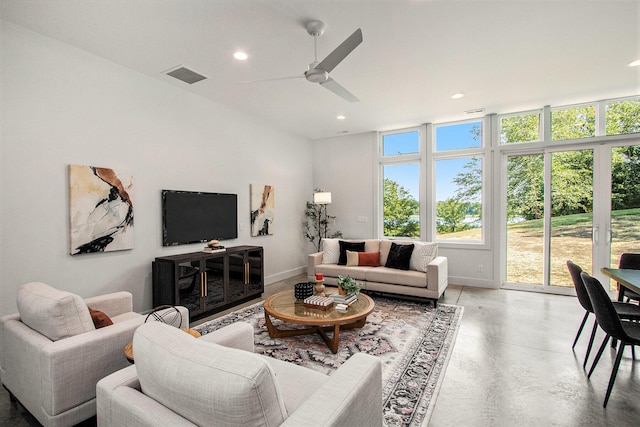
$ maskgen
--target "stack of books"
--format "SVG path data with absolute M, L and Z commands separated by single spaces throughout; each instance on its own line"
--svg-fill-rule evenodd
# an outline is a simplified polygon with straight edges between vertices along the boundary
M 354 303 L 357 299 L 357 294 L 353 293 L 349 293 L 351 294 L 342 295 L 338 294 L 333 294 L 329 295 L 332 300 L 337 304 L 342 304 L 348 306 L 349 306 Z
M 225 250 L 225 247 L 220 245 L 215 245 L 217 246 L 206 246 L 204 247 L 203 252 L 213 253 L 214 252 L 220 252 Z
M 304 299 L 303 302 L 305 307 L 313 308 L 323 310 L 328 310 L 333 308 L 334 303 L 332 299 L 327 297 L 314 295 Z

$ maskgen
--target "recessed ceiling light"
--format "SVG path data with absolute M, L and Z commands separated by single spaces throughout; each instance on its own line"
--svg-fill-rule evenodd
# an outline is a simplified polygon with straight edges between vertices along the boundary
M 233 55 L 235 59 L 240 60 L 245 60 L 249 57 L 248 56 L 245 52 L 240 51 L 236 51 Z
M 459 99 L 464 97 L 465 96 L 464 93 L 460 92 L 456 93 L 455 93 L 450 97 L 453 99 Z
M 632 61 L 632 62 L 627 65 L 633 67 L 637 66 L 640 66 L 640 59 L 638 60 Z
M 336 118 L 339 120 L 345 120 L 346 118 L 346 116 L 344 115 L 338 115 Z

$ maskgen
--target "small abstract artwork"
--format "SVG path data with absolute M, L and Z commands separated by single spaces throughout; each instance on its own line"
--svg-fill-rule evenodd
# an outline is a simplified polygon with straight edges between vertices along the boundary
M 275 203 L 274 200 L 274 186 L 261 184 L 250 184 L 251 201 L 250 205 L 251 213 L 251 236 L 274 235 L 273 227 Z
M 130 171 L 79 165 L 69 165 L 69 203 L 70 225 L 70 251 L 72 255 L 87 253 L 127 250 L 134 248 L 134 220 L 132 196 L 133 186 L 133 177 Z

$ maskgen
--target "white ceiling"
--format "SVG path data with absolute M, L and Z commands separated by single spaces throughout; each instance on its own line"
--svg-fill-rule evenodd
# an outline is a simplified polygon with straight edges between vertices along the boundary
M 639 3 L 634 1 L 419 0 L 270 0 L 0 0 L 0 16 L 7 20 L 207 98 L 259 116 L 290 132 L 314 139 L 372 131 L 381 131 L 423 124 L 477 117 L 463 112 L 484 107 L 484 114 L 517 112 L 549 105 L 560 105 L 640 94 L 640 67 L 627 67 L 628 62 L 640 58 Z M 350 104 L 331 92 L 302 78 L 243 84 L 237 82 L 302 74 L 314 57 L 313 38 L 307 34 L 303 23 L 310 19 L 321 19 L 328 27 L 318 43 L 320 61 L 357 28 L 362 28 L 364 41 L 330 75 L 361 100 Z M 189 86 L 162 73 L 182 64 L 210 78 Z M 250 54 L 246 62 L 235 61 L 231 54 L 238 48 Z M 467 96 L 453 101 L 451 94 L 461 91 Z M 340 113 L 348 117 L 343 122 L 335 119 Z

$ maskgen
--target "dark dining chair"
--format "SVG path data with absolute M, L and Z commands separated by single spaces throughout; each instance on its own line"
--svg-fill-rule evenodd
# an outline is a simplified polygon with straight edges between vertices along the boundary
M 578 300 L 585 310 L 584 316 L 574 340 L 572 348 L 574 348 L 582 331 L 590 313 L 594 313 L 590 298 L 581 277 L 582 268 L 568 259 L 567 266 L 572 279 Z M 640 320 L 640 306 L 626 303 L 613 302 L 616 313 L 622 318 L 633 320 Z M 592 330 L 585 357 L 582 368 L 586 368 L 588 359 L 596 333 L 598 325 L 597 318 L 594 321 Z
M 633 269 L 640 270 L 640 253 L 623 253 L 620 258 L 618 267 L 621 269 Z M 627 298 L 627 303 L 631 300 L 638 302 L 640 301 L 640 294 L 626 288 L 622 284 L 618 283 L 618 288 L 619 296 L 618 300 L 621 301 L 625 298 Z
M 581 277 L 589 296 L 598 324 L 604 331 L 606 335 L 595 358 L 592 366 L 588 374 L 589 379 L 606 346 L 609 338 L 614 338 L 620 341 L 620 343 L 613 368 L 610 377 L 603 405 L 606 408 L 617 373 L 624 350 L 627 345 L 635 346 L 640 344 L 640 323 L 621 320 L 608 294 L 598 280 L 582 271 Z

